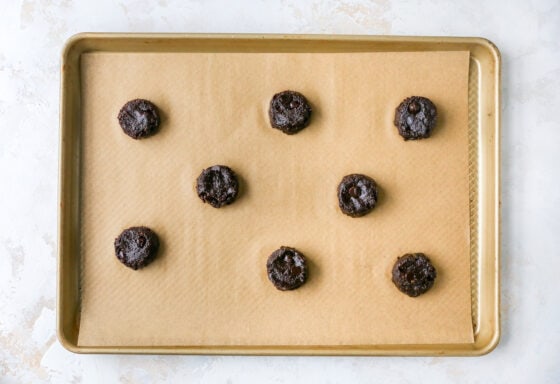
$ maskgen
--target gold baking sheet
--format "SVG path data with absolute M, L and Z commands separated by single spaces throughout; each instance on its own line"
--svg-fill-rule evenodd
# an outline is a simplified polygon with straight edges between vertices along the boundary
M 471 292 L 478 270 L 471 279 L 472 231 L 472 184 L 472 149 L 467 110 L 472 83 L 469 73 L 469 50 L 426 52 L 327 52 L 243 52 L 237 52 L 150 52 L 110 53 L 99 49 L 81 55 L 79 75 L 81 138 L 76 183 L 81 195 L 77 208 L 80 257 L 81 290 L 74 311 L 77 349 L 83 351 L 270 353 L 354 353 L 384 353 L 380 346 L 393 345 L 414 351 L 408 345 L 463 345 L 466 351 L 476 337 L 478 308 L 471 314 Z M 441 129 L 428 141 L 413 143 L 401 141 L 391 123 L 393 108 L 406 94 L 423 93 L 440 105 Z M 122 228 L 138 224 L 151 225 L 163 238 L 163 256 L 149 268 L 135 273 L 119 265 L 112 254 L 112 240 Z M 441 275 L 434 289 L 419 299 L 406 298 L 390 285 L 390 268 L 395 256 L 419 247 L 431 256 Z M 291 138 L 267 127 L 266 111 L 271 92 L 292 88 L 307 94 L 317 111 L 311 127 Z M 217 163 L 228 163 L 241 175 L 244 188 L 239 202 L 221 211 L 199 204 L 191 183 L 203 167 Z M 337 212 L 335 188 L 340 176 L 361 169 L 377 179 L 384 193 L 379 208 L 363 219 L 350 219 Z M 281 244 L 296 246 L 309 256 L 312 263 L 310 284 L 288 294 L 276 291 L 268 282 L 263 268 L 267 255 Z M 121 133 L 114 117 L 123 103 L 134 96 L 151 99 L 165 112 L 161 133 L 148 140 L 133 142 Z M 285 71 L 289 77 L 267 75 Z M 356 142 L 342 127 L 361 139 Z M 326 111 L 338 111 L 327 120 Z M 325 96 L 340 93 L 339 100 Z M 289 331 L 275 331 L 284 324 Z M 355 93 L 358 103 L 349 102 Z M 453 92 L 441 85 L 449 83 Z M 410 164 L 430 164 L 418 168 Z

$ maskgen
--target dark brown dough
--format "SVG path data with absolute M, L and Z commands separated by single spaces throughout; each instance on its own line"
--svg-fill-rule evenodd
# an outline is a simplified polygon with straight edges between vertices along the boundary
M 159 246 L 159 239 L 155 232 L 146 227 L 131 227 L 123 231 L 115 240 L 114 244 L 116 257 L 125 265 L 135 270 L 145 267 L 155 259 Z
M 238 194 L 238 180 L 233 170 L 226 166 L 220 165 L 216 165 L 203 170 L 197 179 L 197 193 L 199 197 L 203 202 L 208 203 L 216 209 L 234 202 Z
M 402 292 L 412 297 L 416 297 L 426 292 L 432 287 L 437 276 L 436 270 L 427 257 L 422 253 L 415 253 L 411 254 L 406 254 L 398 258 L 394 265 L 392 272 L 392 280 L 396 287 Z
M 376 205 L 378 196 L 377 186 L 374 180 L 367 176 L 360 174 L 351 174 L 344 177 L 338 187 L 338 193 L 339 207 L 343 213 L 352 217 L 358 217 L 363 216 L 370 212 Z
M 428 98 L 417 96 L 412 96 L 402 101 L 395 111 L 394 123 L 397 128 L 400 135 L 406 140 L 414 140 L 428 138 L 436 124 L 437 118 L 437 110 L 435 105 Z
M 311 107 L 305 97 L 300 93 L 293 91 L 284 91 L 274 95 L 270 103 L 269 112 L 270 123 L 272 127 L 280 130 L 286 134 L 291 135 L 300 131 L 309 125 L 312 111 Z
M 126 134 L 134 139 L 139 139 L 148 137 L 156 133 L 160 123 L 160 119 L 157 107 L 150 101 L 142 99 L 136 99 L 128 102 L 122 107 L 118 115 L 118 120 L 121 127 Z
M 305 283 L 308 275 L 308 269 L 304 255 L 302 254 L 294 248 L 286 247 L 282 246 L 271 254 L 267 261 L 267 273 L 269 279 L 277 289 L 283 291 L 296 289 Z

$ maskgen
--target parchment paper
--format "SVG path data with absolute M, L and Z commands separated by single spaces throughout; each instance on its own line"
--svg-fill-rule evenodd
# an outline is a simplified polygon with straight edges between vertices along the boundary
M 83 135 L 82 196 L 82 306 L 78 345 L 83 346 L 261 345 L 347 345 L 441 343 L 469 343 L 473 341 L 470 288 L 467 111 L 468 52 L 431 52 L 427 53 L 264 53 L 83 54 L 82 59 Z M 404 142 L 393 125 L 394 108 L 406 97 L 417 94 L 431 98 L 438 107 L 439 123 L 430 140 Z M 125 227 L 147 225 L 158 233 L 163 244 L 156 262 L 137 272 L 124 267 L 114 256 L 113 241 Z M 391 282 L 391 268 L 397 257 L 407 252 L 424 252 L 431 258 L 439 273 L 433 290 L 415 299 L 400 293 Z M 307 96 L 314 108 L 311 126 L 292 137 L 270 128 L 267 113 L 272 94 L 287 89 L 300 91 Z M 238 173 L 242 182 L 241 197 L 232 205 L 218 210 L 201 203 L 194 190 L 195 179 L 203 168 L 216 164 L 228 165 Z M 268 255 L 281 245 L 296 247 L 307 256 L 311 266 L 309 282 L 297 291 L 280 292 L 267 280 L 265 264 Z M 336 190 L 340 179 L 348 173 L 363 173 L 376 179 L 382 191 L 379 206 L 364 218 L 349 218 L 338 210 Z M 158 105 L 163 116 L 160 132 L 151 138 L 135 142 L 122 132 L 116 117 L 121 106 L 132 98 L 147 98 Z

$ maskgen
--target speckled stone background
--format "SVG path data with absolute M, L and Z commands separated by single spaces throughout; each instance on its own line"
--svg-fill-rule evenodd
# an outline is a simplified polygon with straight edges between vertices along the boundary
M 0 0 L 0 383 L 144 383 L 167 382 L 211 383 L 437 383 L 560 383 L 560 303 L 558 299 L 560 259 L 560 186 L 559 177 L 560 147 L 560 3 L 556 0 L 511 1 L 507 0 L 410 1 L 382 0 L 265 1 L 139 0 L 134 1 Z M 59 55 L 65 40 L 73 34 L 85 31 L 329 33 L 484 36 L 499 46 L 503 59 L 503 180 L 502 303 L 503 335 L 500 345 L 491 354 L 478 358 L 397 358 L 173 356 L 76 355 L 65 350 L 55 339 L 55 299 L 59 75 Z

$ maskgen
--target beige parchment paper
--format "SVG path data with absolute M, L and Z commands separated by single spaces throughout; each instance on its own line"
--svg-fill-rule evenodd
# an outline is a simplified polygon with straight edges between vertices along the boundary
M 125 53 L 93 53 L 82 55 L 83 138 L 82 177 L 82 304 L 78 345 L 86 346 L 315 345 L 349 345 L 443 343 L 469 343 L 473 341 L 470 286 L 467 107 L 469 52 L 415 52 L 411 53 Z M 438 107 L 439 123 L 430 140 L 403 142 L 392 122 L 395 108 L 406 96 L 421 95 L 431 98 Z M 431 292 L 414 299 L 400 293 L 391 282 L 391 268 L 397 257 L 407 252 L 426 252 L 438 269 L 438 278 Z M 114 256 L 113 241 L 125 227 L 147 225 L 159 234 L 162 244 L 157 261 L 137 272 L 124 267 Z M 291 137 L 269 127 L 267 111 L 272 94 L 287 89 L 300 91 L 308 97 L 314 109 L 311 126 Z M 229 165 L 240 175 L 242 186 L 240 197 L 233 205 L 218 210 L 201 203 L 194 190 L 195 179 L 203 168 L 217 164 Z M 309 282 L 297 291 L 279 292 L 267 279 L 265 265 L 268 255 L 281 245 L 296 247 L 306 255 L 311 265 Z M 376 179 L 382 191 L 379 206 L 364 218 L 349 218 L 338 210 L 336 191 L 340 179 L 348 173 L 363 173 Z M 132 98 L 147 98 L 158 105 L 163 116 L 160 132 L 151 138 L 135 142 L 122 132 L 116 117 L 121 106 Z

